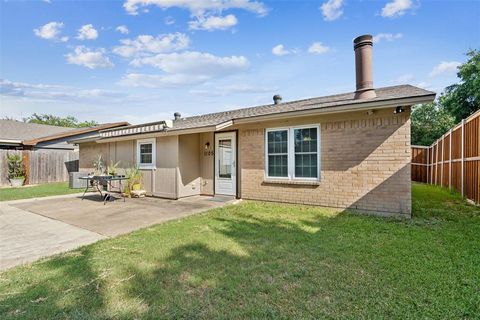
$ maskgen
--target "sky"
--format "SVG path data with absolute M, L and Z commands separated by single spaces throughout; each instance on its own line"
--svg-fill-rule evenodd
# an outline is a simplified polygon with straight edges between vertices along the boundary
M 447 86 L 459 81 L 456 75 L 457 66 L 466 61 L 465 53 L 470 49 L 480 49 L 480 1 L 379 0 L 375 1 L 336 0 L 310 1 L 208 0 L 42 1 L 0 1 L 0 118 L 22 119 L 34 113 L 51 114 L 101 122 L 127 121 L 133 124 L 171 119 L 176 111 L 186 116 L 272 103 L 272 96 L 279 93 L 285 101 L 355 91 L 354 55 L 352 41 L 357 35 L 370 34 L 374 35 L 373 63 L 375 88 L 407 83 L 440 93 Z

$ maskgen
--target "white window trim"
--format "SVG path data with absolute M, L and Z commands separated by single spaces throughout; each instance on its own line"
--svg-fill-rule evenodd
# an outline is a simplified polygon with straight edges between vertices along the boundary
M 265 150 L 265 178 L 268 180 L 273 180 L 306 181 L 320 181 L 321 165 L 321 135 L 320 124 L 311 124 L 309 125 L 304 125 L 287 127 L 267 128 L 265 134 L 264 148 Z M 302 177 L 295 177 L 295 146 L 293 142 L 294 140 L 294 129 L 304 129 L 307 128 L 317 128 L 317 170 L 318 170 L 316 178 Z M 268 132 L 281 131 L 288 131 L 287 135 L 288 139 L 287 141 L 288 157 L 288 173 L 287 177 L 268 176 Z
M 154 138 L 152 139 L 147 139 L 137 140 L 137 166 L 141 169 L 156 169 L 156 139 Z M 140 163 L 140 145 L 142 145 L 143 144 L 152 144 L 152 163 L 148 164 L 144 163 Z

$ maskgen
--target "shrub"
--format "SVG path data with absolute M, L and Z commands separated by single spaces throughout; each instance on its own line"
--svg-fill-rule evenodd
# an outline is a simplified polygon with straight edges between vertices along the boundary
M 25 174 L 25 170 L 22 156 L 19 154 L 11 154 L 7 153 L 6 159 L 7 157 L 8 171 L 8 178 L 11 179 L 19 179 L 24 178 Z

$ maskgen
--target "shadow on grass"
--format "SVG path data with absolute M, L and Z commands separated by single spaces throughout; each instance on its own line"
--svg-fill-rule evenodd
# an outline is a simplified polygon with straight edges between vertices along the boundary
M 0 300 L 0 318 L 5 319 L 11 318 L 26 319 L 49 319 L 57 317 L 89 318 L 88 314 L 101 309 L 104 305 L 102 290 L 103 279 L 105 275 L 93 270 L 91 266 L 91 247 L 84 247 L 78 250 L 72 251 L 64 255 L 48 259 L 35 265 L 35 267 L 28 266 L 24 267 L 25 273 L 19 282 L 22 287 L 6 291 Z M 40 281 L 29 274 L 30 268 L 34 272 L 40 272 L 43 277 Z M 4 286 L 6 281 L 1 278 L 0 284 Z M 9 283 L 13 286 L 17 283 Z
M 299 318 L 392 317 L 469 318 L 476 313 L 476 275 L 473 247 L 463 242 L 465 233 L 446 238 L 441 230 L 424 228 L 396 220 L 356 216 L 345 213 L 326 215 L 323 209 L 295 206 L 248 203 L 241 206 L 215 210 L 207 215 L 193 217 L 179 222 L 154 227 L 78 250 L 31 267 L 33 273 L 44 273 L 40 276 L 29 275 L 29 266 L 23 269 L 24 274 L 8 284 L 14 289 L 6 296 L 0 296 L 0 318 L 75 318 L 79 319 L 108 318 L 128 319 L 137 318 L 170 318 L 174 319 L 217 318 Z M 112 247 L 112 243 L 120 244 L 129 250 L 103 256 L 101 251 Z M 469 231 L 473 236 L 478 228 Z M 461 254 L 468 249 L 471 255 Z

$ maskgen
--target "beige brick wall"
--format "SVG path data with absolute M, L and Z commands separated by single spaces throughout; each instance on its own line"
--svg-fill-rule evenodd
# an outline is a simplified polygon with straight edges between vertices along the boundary
M 308 204 L 342 208 L 347 208 L 384 215 L 400 214 L 410 217 L 411 211 L 410 163 L 410 110 L 400 114 L 393 114 L 393 108 L 375 112 L 370 116 L 365 113 L 356 113 L 265 123 L 239 128 L 240 167 L 241 173 L 241 198 L 250 199 Z M 274 184 L 266 182 L 265 177 L 264 147 L 265 143 L 264 128 L 296 125 L 305 123 L 321 124 L 321 169 L 319 185 L 312 186 L 287 184 Z

